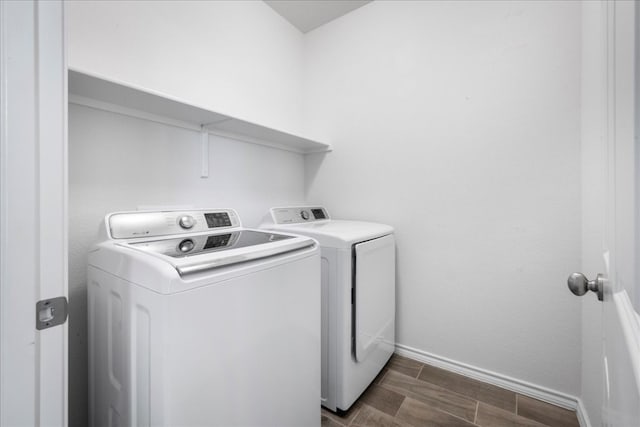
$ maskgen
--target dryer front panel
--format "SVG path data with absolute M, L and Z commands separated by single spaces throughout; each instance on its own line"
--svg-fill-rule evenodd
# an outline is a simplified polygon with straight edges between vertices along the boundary
M 356 361 L 360 363 L 368 358 L 379 359 L 383 365 L 394 348 L 395 306 L 395 241 L 393 235 L 388 235 L 383 237 L 355 244 L 353 251 L 354 258 L 353 301 L 353 334 L 354 340 L 353 351 Z

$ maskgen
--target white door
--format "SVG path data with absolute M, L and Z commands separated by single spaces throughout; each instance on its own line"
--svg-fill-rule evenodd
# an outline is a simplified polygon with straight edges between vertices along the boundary
M 607 38 L 606 49 L 607 54 L 606 127 L 606 167 L 607 171 L 604 244 L 605 274 L 603 311 L 604 363 L 604 380 L 603 425 L 620 427 L 640 426 L 640 316 L 640 296 L 638 250 L 640 227 L 640 185 L 636 185 L 640 172 L 640 152 L 638 139 L 638 81 L 638 29 L 639 4 L 632 1 L 606 2 L 605 14 Z
M 590 283 L 592 290 L 602 290 L 603 303 L 598 308 L 590 297 L 583 305 L 583 382 L 582 398 L 593 426 L 638 427 L 640 423 L 640 291 L 637 256 L 639 255 L 640 205 L 638 178 L 640 171 L 638 108 L 638 27 L 639 5 L 631 1 L 615 1 L 583 2 L 583 186 L 583 268 L 592 276 L 597 271 L 603 274 L 603 280 Z M 586 291 L 586 281 L 579 275 L 573 275 L 574 291 L 580 294 Z M 597 339 L 600 330 L 603 339 Z M 600 308 L 603 316 L 597 316 Z
M 66 426 L 67 420 L 67 324 L 53 325 L 66 319 L 64 303 L 67 296 L 67 235 L 66 212 L 67 199 L 66 102 L 66 62 L 64 47 L 63 3 L 59 1 L 0 1 L 0 225 L 0 426 Z M 40 301 L 42 305 L 39 316 L 35 305 Z

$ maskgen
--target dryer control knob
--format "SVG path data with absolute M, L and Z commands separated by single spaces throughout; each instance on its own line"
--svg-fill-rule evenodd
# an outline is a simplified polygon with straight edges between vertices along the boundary
M 302 219 L 307 220 L 310 218 L 309 212 L 305 210 L 302 210 L 300 213 Z
M 191 229 L 195 224 L 195 220 L 192 216 L 188 215 L 184 215 L 179 218 L 178 223 L 182 228 L 187 229 Z
M 182 241 L 181 241 L 178 247 L 180 251 L 180 252 L 185 253 L 191 251 L 195 246 L 194 241 L 190 239 L 186 239 Z

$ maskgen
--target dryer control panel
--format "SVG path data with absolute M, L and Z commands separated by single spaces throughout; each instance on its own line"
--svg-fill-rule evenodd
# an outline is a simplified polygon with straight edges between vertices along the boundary
M 137 212 L 125 212 L 110 214 L 107 219 L 111 239 L 119 239 L 162 236 L 177 234 L 203 232 L 212 230 L 236 228 L 242 226 L 237 213 L 231 209 L 206 209 L 204 210 L 191 210 L 148 212 L 141 211 Z
M 293 207 L 271 208 L 271 214 L 274 224 L 293 224 L 327 220 L 331 219 L 328 213 L 323 207 L 309 206 L 304 206 L 300 207 Z

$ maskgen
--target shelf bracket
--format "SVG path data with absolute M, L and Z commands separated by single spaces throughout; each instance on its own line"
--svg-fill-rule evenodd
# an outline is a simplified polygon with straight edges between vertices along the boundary
M 201 178 L 209 178 L 209 133 L 205 126 L 206 125 L 201 125 L 200 136 L 201 134 Z

